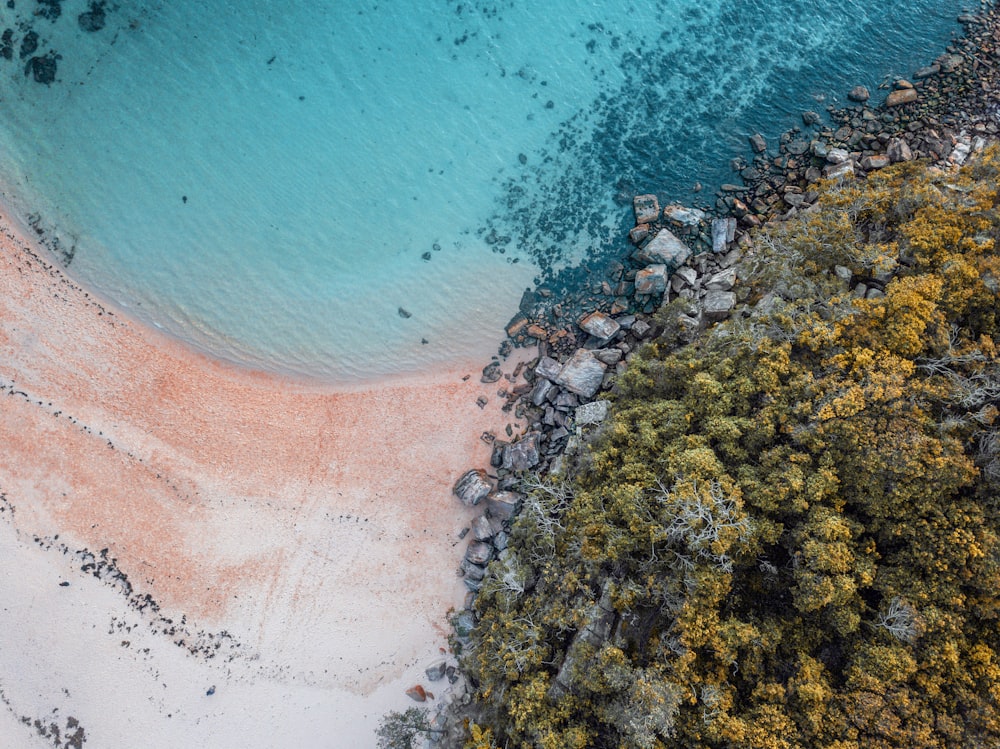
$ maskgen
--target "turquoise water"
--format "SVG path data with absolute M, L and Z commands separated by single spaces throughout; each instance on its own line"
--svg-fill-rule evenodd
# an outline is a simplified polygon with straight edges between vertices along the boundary
M 340 382 L 429 369 L 439 362 L 490 356 L 525 287 L 562 267 L 625 250 L 632 194 L 655 191 L 663 199 L 693 200 L 691 184 L 733 181 L 728 159 L 747 152 L 746 136 L 757 129 L 771 136 L 798 123 L 798 112 L 835 103 L 857 82 L 874 90 L 887 76 L 906 75 L 936 55 L 955 31 L 963 3 L 952 0 L 860 2 L 649 0 L 533 3 L 439 0 L 418 5 L 360 1 L 244 3 L 15 0 L 14 9 L 0 5 L 3 27 L 11 29 L 11 60 L 0 59 L 0 139 L 6 200 L 37 223 L 71 272 L 145 321 L 214 355 L 250 366 Z M 38 48 L 21 59 L 21 46 L 31 30 L 38 35 Z

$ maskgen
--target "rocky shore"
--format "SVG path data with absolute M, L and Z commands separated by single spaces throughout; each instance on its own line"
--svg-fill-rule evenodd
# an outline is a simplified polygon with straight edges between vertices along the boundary
M 685 345 L 714 323 L 749 312 L 751 289 L 740 284 L 741 263 L 754 255 L 754 229 L 816 209 L 822 180 L 859 179 L 895 163 L 922 159 L 944 169 L 960 165 L 998 136 L 1000 124 L 1000 12 L 984 1 L 978 13 L 959 17 L 965 33 L 929 64 L 894 82 L 884 98 L 859 85 L 846 94 L 849 106 L 801 113 L 802 124 L 784 132 L 773 145 L 756 132 L 748 138 L 750 153 L 733 159 L 734 183 L 720 186 L 711 211 L 672 203 L 661 207 L 657 195 L 638 195 L 632 200 L 636 223 L 627 236 L 632 249 L 601 278 L 577 296 L 558 298 L 543 287 L 525 293 L 519 313 L 509 322 L 501 356 L 516 346 L 538 346 L 538 356 L 504 376 L 497 360 L 484 367 L 482 382 L 498 383 L 503 408 L 528 424 L 522 434 L 482 435 L 492 446 L 491 465 L 469 470 L 457 480 L 453 492 L 463 505 L 483 510 L 463 535 L 468 543 L 458 571 L 468 590 L 465 608 L 453 616 L 454 643 L 460 650 L 476 623 L 474 603 L 490 560 L 505 554 L 509 527 L 520 506 L 527 476 L 559 475 L 565 470 L 608 414 L 608 394 L 638 348 L 668 331 L 677 345 Z M 448 677 L 424 732 L 430 745 L 451 745 L 471 698 L 455 661 L 450 656 L 427 670 L 429 681 Z M 847 271 L 843 280 L 856 296 L 879 296 L 892 276 L 858 277 Z M 420 702 L 431 699 L 421 685 L 408 693 Z

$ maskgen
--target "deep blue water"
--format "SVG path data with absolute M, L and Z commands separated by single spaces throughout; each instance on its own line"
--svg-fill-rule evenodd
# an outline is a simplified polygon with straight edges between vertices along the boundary
M 0 59 L 0 141 L 6 197 L 23 215 L 34 214 L 75 275 L 146 321 L 215 355 L 252 366 L 339 381 L 428 369 L 437 363 L 491 354 L 525 287 L 552 270 L 594 255 L 624 252 L 632 194 L 655 191 L 663 200 L 704 201 L 719 183 L 735 180 L 728 161 L 747 152 L 746 136 L 758 130 L 771 137 L 799 123 L 799 112 L 840 103 L 849 88 L 909 74 L 938 54 L 958 28 L 955 18 L 966 6 L 956 0 L 859 2 L 655 0 L 529 3 L 440 0 L 416 5 L 380 2 L 118 2 L 16 0 L 14 8 L 0 7 L 13 59 Z M 707 187 L 699 196 L 690 191 L 696 180 Z M 22 52 L 34 32 L 38 48 Z

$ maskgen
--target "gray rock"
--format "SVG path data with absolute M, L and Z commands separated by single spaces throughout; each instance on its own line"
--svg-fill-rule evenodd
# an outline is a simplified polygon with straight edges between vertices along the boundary
M 840 148 L 830 148 L 827 152 L 825 158 L 829 164 L 839 164 L 848 161 L 850 158 L 850 154 L 847 150 Z
M 486 571 L 485 567 L 481 565 L 473 563 L 468 560 L 463 560 L 460 566 L 460 571 L 463 577 L 468 580 L 481 581 L 485 577 Z
M 809 149 L 809 142 L 802 140 L 795 140 L 790 142 L 786 145 L 786 149 L 789 154 L 797 156 L 805 154 Z
M 808 127 L 817 124 L 821 122 L 821 116 L 814 111 L 804 111 L 801 116 L 804 125 Z
M 578 349 L 564 366 L 555 381 L 566 389 L 587 399 L 592 398 L 601 386 L 606 369 L 606 365 L 595 357 L 593 352 L 582 349 Z
M 653 327 L 643 320 L 637 320 L 635 324 L 632 327 L 632 331 L 639 340 L 644 339 Z
M 599 311 L 595 311 L 587 315 L 579 321 L 578 325 L 583 330 L 596 338 L 603 339 L 609 339 L 616 335 L 620 329 L 620 325 L 613 319 L 607 315 Z
M 765 138 L 760 133 L 756 133 L 750 136 L 749 141 L 752 148 L 755 153 L 764 153 L 767 149 L 767 144 Z
M 949 161 L 952 163 L 960 166 L 964 164 L 968 157 L 971 150 L 971 144 L 960 141 L 954 147 L 949 157 Z
M 633 199 L 633 205 L 636 224 L 646 224 L 654 222 L 658 220 L 660 213 L 658 201 L 655 195 L 649 194 L 636 196 Z
M 446 662 L 444 660 L 440 660 L 432 665 L 425 669 L 425 674 L 430 681 L 438 681 L 444 677 L 447 666 Z
M 907 142 L 900 138 L 896 138 L 889 141 L 886 148 L 886 154 L 893 163 L 913 160 L 913 154 Z
M 827 179 L 835 179 L 849 176 L 854 177 L 854 167 L 852 162 L 848 160 L 837 164 L 828 164 L 823 170 L 823 176 Z
M 937 75 L 941 70 L 940 66 L 936 64 L 935 64 L 917 69 L 914 73 L 914 78 L 921 79 Z
M 598 424 L 602 422 L 606 419 L 610 402 L 606 400 L 598 400 L 582 405 L 576 409 L 574 416 L 575 418 L 575 423 L 579 426 Z
M 498 552 L 502 552 L 508 548 L 509 538 L 506 532 L 502 532 L 497 533 L 493 540 L 494 546 Z
M 868 89 L 864 86 L 858 85 L 851 89 L 851 90 L 847 95 L 848 99 L 855 102 L 866 102 L 870 97 Z
M 613 366 L 621 360 L 624 354 L 619 348 L 609 348 L 595 351 L 596 358 L 609 366 Z
M 663 209 L 663 218 L 679 225 L 688 227 L 695 226 L 705 219 L 706 214 L 700 210 L 679 205 L 670 205 Z
M 728 291 L 732 289 L 736 282 L 737 278 L 737 274 L 735 268 L 728 268 L 711 276 L 705 284 L 704 288 L 709 291 L 717 290 Z
M 894 107 L 917 101 L 918 97 L 918 92 L 912 88 L 905 88 L 890 92 L 885 101 L 885 107 Z
M 556 360 L 548 356 L 544 356 L 540 358 L 535 370 L 535 374 L 549 379 L 555 381 L 562 368 L 562 364 Z
M 539 447 L 540 433 L 533 432 L 526 435 L 517 442 L 506 446 L 504 450 L 502 467 L 514 471 L 521 471 L 528 470 L 536 466 L 540 461 Z
M 536 382 L 530 394 L 530 399 L 533 405 L 540 407 L 554 397 L 554 392 L 558 390 L 557 386 L 548 379 L 544 377 L 539 377 Z
M 631 229 L 629 233 L 629 239 L 633 244 L 638 245 L 642 243 L 649 235 L 649 224 L 639 224 Z
M 453 492 L 464 505 L 471 506 L 476 505 L 488 496 L 492 490 L 492 486 L 485 471 L 478 469 L 474 469 L 463 474 L 453 487 Z
M 640 261 L 648 265 L 663 264 L 673 270 L 681 266 L 691 256 L 691 250 L 679 239 L 667 229 L 661 229 L 644 247 L 635 253 L 635 257 Z
M 480 541 L 487 541 L 494 536 L 495 530 L 487 517 L 480 515 L 473 522 L 471 527 L 474 538 Z
M 698 276 L 697 271 L 689 266 L 679 268 L 675 273 L 675 277 L 682 279 L 683 283 L 689 286 L 694 286 Z
M 849 283 L 853 277 L 853 271 L 848 267 L 840 265 L 836 265 L 834 268 L 835 275 L 841 280 Z
M 457 636 L 462 639 L 468 638 L 471 634 L 476 625 L 475 614 L 471 611 L 467 609 L 460 612 L 451 619 L 452 626 Z
M 511 518 L 516 512 L 519 507 L 521 500 L 521 496 L 515 492 L 507 491 L 499 491 L 491 494 L 487 499 L 486 504 L 487 510 L 491 517 L 505 521 Z
M 884 154 L 872 154 L 861 159 L 861 167 L 868 171 L 882 169 L 890 164 L 890 157 Z
M 493 548 L 490 544 L 480 541 L 471 541 L 467 549 L 465 555 L 465 560 L 474 565 L 485 566 L 491 558 L 493 553 Z
M 706 319 L 717 321 L 725 319 L 728 317 L 736 302 L 736 296 L 734 292 L 728 291 L 713 290 L 707 293 L 702 301 L 703 313 Z
M 717 254 L 725 253 L 728 242 L 732 242 L 735 236 L 736 224 L 736 219 L 732 217 L 722 218 L 714 219 L 711 226 L 712 240 L 712 251 Z
M 636 295 L 649 295 L 662 294 L 666 291 L 669 274 L 666 264 L 653 264 L 637 272 L 634 283 Z
M 493 361 L 484 367 L 481 378 L 481 382 L 486 384 L 497 382 L 502 376 L 501 366 L 499 362 Z

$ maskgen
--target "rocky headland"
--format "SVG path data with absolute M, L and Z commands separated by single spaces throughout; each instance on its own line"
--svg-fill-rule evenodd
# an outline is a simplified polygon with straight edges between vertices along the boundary
M 676 203 L 661 206 L 658 195 L 636 195 L 633 201 L 635 224 L 626 238 L 632 248 L 600 278 L 578 293 L 557 296 L 544 286 L 525 292 L 519 312 L 510 321 L 500 357 L 517 347 L 537 346 L 538 356 L 504 376 L 497 358 L 483 369 L 483 383 L 498 383 L 505 410 L 528 424 L 521 434 L 482 434 L 492 446 L 491 464 L 464 472 L 453 488 L 459 503 L 482 511 L 463 535 L 468 544 L 458 570 L 468 590 L 465 608 L 453 616 L 455 650 L 460 652 L 477 623 L 474 603 L 490 561 L 505 554 L 510 528 L 526 492 L 542 478 L 566 472 L 607 416 L 610 403 L 607 397 L 639 347 L 665 334 L 678 347 L 691 342 L 712 325 L 731 317 L 748 316 L 758 299 L 752 288 L 741 283 L 744 267 L 753 260 L 756 229 L 816 210 L 820 191 L 831 182 L 861 178 L 895 163 L 922 160 L 942 170 L 960 166 L 996 139 L 1000 129 L 1000 13 L 985 1 L 978 12 L 959 17 L 965 33 L 909 78 L 892 81 L 887 93 L 858 86 L 846 93 L 849 105 L 801 113 L 801 122 L 770 144 L 759 132 L 748 136 L 749 154 L 733 158 L 734 183 L 719 186 L 713 207 L 700 209 Z M 417 734 L 433 745 L 461 746 L 462 720 L 475 715 L 468 686 L 451 654 L 427 670 L 427 680 L 449 679 Z M 871 298 L 882 296 L 892 273 L 862 275 L 838 266 L 836 273 L 853 296 Z M 418 684 L 409 694 L 420 703 L 434 696 Z

